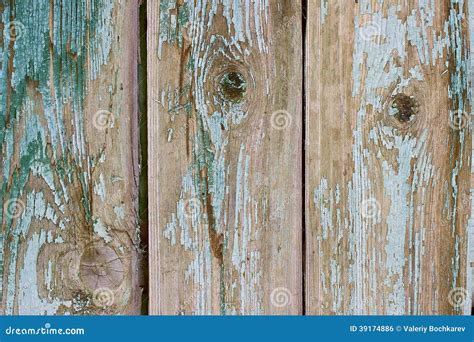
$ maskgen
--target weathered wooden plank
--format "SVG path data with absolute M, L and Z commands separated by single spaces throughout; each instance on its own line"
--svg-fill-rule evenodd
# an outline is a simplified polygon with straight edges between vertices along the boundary
M 308 18 L 317 18 L 307 24 L 307 143 L 306 166 L 307 247 L 306 284 L 307 313 L 314 314 L 447 314 L 467 312 L 470 305 L 467 280 L 467 225 L 470 211 L 471 117 L 471 103 L 468 97 L 468 67 L 467 2 L 462 0 L 403 1 L 399 0 L 362 0 L 351 2 L 343 0 L 308 2 Z
M 0 92 L 0 131 L 2 183 L 0 202 L 1 239 L 2 297 L 0 311 L 5 314 L 72 314 L 137 313 L 139 308 L 137 253 L 138 238 L 136 217 L 137 177 L 136 133 L 137 4 L 136 0 L 88 0 L 84 1 L 38 0 L 0 2 L 1 57 Z
M 468 260 L 470 268 L 467 274 L 467 284 L 471 284 L 470 293 L 471 291 L 471 303 L 474 296 L 474 289 L 472 285 L 472 282 L 474 274 L 474 248 L 473 241 L 474 233 L 474 201 L 472 201 L 474 194 L 474 165 L 471 161 L 471 185 L 471 215 L 470 215 L 468 232 L 469 236 L 468 255 Z M 474 49 L 471 47 L 474 46 L 474 0 L 468 0 L 468 8 L 469 18 L 468 22 L 469 34 L 470 58 L 469 78 L 470 86 L 470 98 L 471 100 L 474 93 Z M 471 160 L 474 155 L 474 143 L 472 146 Z M 471 305 L 473 309 L 470 311 L 474 310 L 474 302 Z
M 150 313 L 164 314 L 297 314 L 302 312 L 302 229 L 302 202 L 301 179 L 302 157 L 301 107 L 302 65 L 301 10 L 298 4 L 288 1 L 193 1 L 148 1 L 149 197 L 150 253 Z

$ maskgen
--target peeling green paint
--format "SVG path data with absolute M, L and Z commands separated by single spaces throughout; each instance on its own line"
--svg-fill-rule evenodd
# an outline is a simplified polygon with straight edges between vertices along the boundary
M 0 234 L 0 289 L 4 288 L 6 313 L 53 314 L 58 310 L 66 310 L 72 304 L 69 299 L 55 298 L 36 298 L 45 286 L 51 286 L 54 268 L 48 268 L 49 285 L 36 283 L 37 259 L 42 244 L 66 242 L 73 233 L 75 224 L 82 214 L 91 223 L 90 191 L 92 157 L 88 155 L 84 128 L 86 115 L 83 111 L 88 81 L 96 79 L 102 65 L 107 63 L 112 43 L 112 18 L 113 0 L 88 0 L 77 3 L 57 0 L 27 0 L 2 4 L 0 20 L 4 27 L 14 21 L 22 33 L 13 40 L 4 32 L 1 46 L 0 101 L 0 149 L 2 153 L 1 164 L 3 177 L 0 195 L 0 208 L 8 201 L 16 200 L 24 203 L 24 211 L 20 217 L 13 218 L 2 210 L 0 216 L 2 227 Z M 47 224 L 41 225 L 44 219 L 60 227 L 62 233 L 53 240 L 46 237 L 50 229 Z M 75 204 L 68 189 L 78 186 L 82 191 L 82 208 Z M 27 284 L 30 288 L 28 293 L 16 290 Z M 31 184 L 42 184 L 43 190 L 34 190 Z M 38 198 L 42 198 L 44 210 L 38 208 Z M 24 253 L 26 248 L 25 261 L 18 259 L 20 253 Z M 40 224 L 40 228 L 32 229 L 35 224 Z M 6 260 L 5 249 L 10 251 Z M 7 73 L 9 63 L 12 71 Z

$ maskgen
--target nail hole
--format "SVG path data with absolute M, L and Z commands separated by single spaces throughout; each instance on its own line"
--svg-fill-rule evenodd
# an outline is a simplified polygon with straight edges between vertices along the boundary
M 414 96 L 410 96 L 400 93 L 393 97 L 393 98 L 390 110 L 390 115 L 394 116 L 399 122 L 404 123 L 410 122 L 418 112 L 419 105 Z
M 227 100 L 234 103 L 238 103 L 242 101 L 246 92 L 247 86 L 246 81 L 244 77 L 241 73 L 237 72 L 228 72 L 228 73 L 223 74 L 219 82 L 219 90 L 223 97 Z

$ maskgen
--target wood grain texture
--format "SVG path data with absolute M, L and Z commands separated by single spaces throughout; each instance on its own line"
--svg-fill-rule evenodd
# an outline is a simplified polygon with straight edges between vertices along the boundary
M 469 94 L 469 41 L 467 29 L 467 2 L 462 0 L 383 0 L 335 1 L 319 0 L 308 2 L 308 18 L 316 18 L 307 24 L 307 85 L 306 208 L 307 220 L 306 309 L 309 314 L 457 314 L 470 311 L 470 286 L 467 282 L 468 219 L 470 212 L 471 123 L 471 104 Z
M 97 314 L 138 313 L 140 308 L 140 293 L 137 276 L 138 239 L 136 218 L 137 178 L 136 137 L 137 103 L 136 84 L 137 45 L 137 2 L 133 0 L 96 0 L 72 1 L 50 0 L 24 0 L 0 2 L 0 52 L 2 57 L 0 75 L 0 136 L 1 154 L 0 167 L 2 174 L 0 205 L 3 209 L 0 213 L 1 312 L 5 314 Z
M 469 289 L 471 294 L 471 301 L 474 297 L 474 289 L 472 285 L 474 277 L 474 243 L 472 243 L 474 236 L 474 202 L 472 199 L 474 195 L 474 164 L 471 162 L 471 209 L 471 214 L 469 220 L 469 226 L 468 233 L 469 235 L 468 258 L 470 268 L 468 273 L 466 274 L 467 278 L 467 284 L 471 284 L 471 288 Z M 469 81 L 470 83 L 470 99 L 472 100 L 474 92 L 474 49 L 472 48 L 474 45 L 474 0 L 468 0 L 468 10 L 469 16 L 468 25 L 469 35 L 470 55 Z M 472 145 L 471 161 L 474 156 L 474 145 Z M 474 311 L 474 302 L 472 305 Z
M 302 65 L 301 8 L 293 1 L 193 1 L 148 1 L 149 196 L 150 256 L 150 312 L 156 314 L 301 314 L 302 308 L 302 194 L 301 188 L 302 146 Z

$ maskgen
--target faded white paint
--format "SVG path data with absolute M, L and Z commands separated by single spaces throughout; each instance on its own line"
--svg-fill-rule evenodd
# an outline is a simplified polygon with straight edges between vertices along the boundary
M 164 236 L 172 245 L 190 252 L 192 259 L 185 272 L 186 280 L 193 283 L 194 293 L 186 299 L 195 314 L 211 314 L 213 284 L 220 283 L 233 298 L 238 294 L 239 304 L 221 302 L 221 313 L 262 313 L 260 253 L 250 245 L 250 240 L 257 237 L 259 228 L 252 225 L 256 222 L 260 204 L 255 202 L 248 186 L 249 167 L 251 160 L 244 143 L 241 147 L 239 160 L 235 170 L 230 168 L 226 157 L 229 143 L 227 135 L 230 127 L 245 122 L 248 114 L 240 104 L 227 102 L 218 96 L 211 96 L 206 91 L 208 82 L 212 82 L 217 75 L 213 73 L 215 63 L 223 63 L 221 59 L 232 65 L 251 53 L 268 53 L 268 43 L 265 38 L 268 20 L 268 0 L 249 1 L 213 0 L 187 1 L 180 7 L 173 0 L 163 1 L 160 7 L 160 28 L 157 58 L 162 59 L 164 43 L 181 45 L 185 40 L 189 41 L 194 68 L 189 69 L 191 87 L 196 113 L 191 119 L 198 127 L 198 131 L 191 138 L 193 161 L 182 179 L 180 196 L 176 206 L 176 212 L 172 213 L 163 231 Z M 209 229 L 214 230 L 223 240 L 223 252 L 230 248 L 232 263 L 239 280 L 239 284 L 223 284 L 222 274 L 212 273 L 212 266 L 218 261 L 212 253 Z M 188 105 L 172 105 L 176 99 L 184 100 L 182 94 L 168 86 L 156 101 L 169 113 L 169 121 L 174 123 L 174 118 Z M 228 32 L 211 34 L 214 23 L 221 14 L 225 19 Z M 169 128 L 167 141 L 172 143 L 177 139 L 184 139 L 184 134 L 179 134 L 180 129 Z M 215 227 L 209 227 L 208 206 L 212 206 Z M 229 198 L 235 192 L 235 207 L 229 212 L 227 206 Z M 207 204 L 208 198 L 201 195 L 199 189 L 205 184 L 211 202 Z M 206 167 L 209 173 L 206 179 L 201 179 L 199 175 L 202 167 Z M 236 177 L 235 189 L 226 183 Z M 209 146 L 202 144 L 204 136 L 209 138 Z M 176 19 L 173 14 L 177 11 L 182 14 Z M 196 211 L 190 210 L 190 206 L 201 208 Z M 234 222 L 228 221 L 232 212 Z M 187 8 L 187 13 L 179 12 Z
M 360 107 L 356 109 L 356 116 L 352 139 L 353 172 L 346 186 L 348 211 L 340 211 L 336 194 L 341 185 L 328 183 L 328 175 L 322 174 L 319 183 L 313 191 L 313 200 L 318 216 L 320 228 L 317 245 L 321 247 L 326 239 L 337 239 L 341 231 L 349 238 L 349 275 L 350 293 L 349 314 L 376 314 L 381 301 L 388 314 L 422 313 L 420 307 L 421 291 L 430 284 L 422 284 L 423 274 L 430 272 L 422 262 L 425 249 L 426 228 L 430 226 L 430 218 L 423 215 L 430 192 L 439 182 L 438 168 L 433 164 L 432 152 L 427 149 L 428 130 L 420 131 L 417 136 L 402 129 L 391 127 L 382 118 L 387 114 L 393 115 L 397 114 L 385 98 L 409 91 L 412 85 L 425 80 L 423 71 L 437 64 L 444 63 L 445 56 L 450 52 L 458 68 L 451 76 L 452 80 L 447 96 L 459 106 L 459 111 L 452 111 L 448 117 L 453 120 L 469 107 L 462 95 L 467 82 L 462 78 L 466 65 L 466 42 L 462 41 L 462 27 L 463 13 L 456 10 L 456 5 L 451 7 L 449 17 L 439 30 L 435 28 L 436 9 L 434 0 L 419 1 L 408 16 L 404 18 L 405 6 L 395 4 L 378 11 L 383 1 L 360 0 L 357 5 L 358 13 L 354 19 L 355 40 L 353 54 L 352 83 L 352 95 L 360 100 Z M 455 219 L 458 196 L 458 176 L 463 163 L 466 130 L 461 130 L 459 136 L 460 155 L 452 158 L 457 158 L 450 182 L 445 184 L 446 216 L 451 218 L 454 243 L 451 278 L 455 288 L 459 280 L 460 256 L 465 253 L 459 249 L 461 238 L 455 230 Z M 339 314 L 341 307 L 340 303 L 341 283 L 340 270 L 331 258 L 336 251 L 330 250 L 331 255 L 320 255 L 319 260 L 330 260 L 330 269 L 321 274 L 322 285 L 318 285 L 326 299 L 328 293 L 332 293 L 332 310 Z M 366 202 L 389 205 L 386 212 L 364 215 Z M 324 26 L 328 12 L 328 4 L 321 0 L 320 21 Z M 371 179 L 369 175 L 372 167 L 380 169 L 381 180 Z M 438 294 L 433 292 L 433 311 L 437 308 Z M 464 0 L 453 0 L 451 4 L 458 4 L 461 10 L 464 5 Z M 410 64 L 413 60 L 413 48 L 419 58 L 415 65 Z M 386 236 L 381 240 L 380 233 L 386 229 Z M 377 192 L 380 188 L 380 180 L 383 184 L 383 193 Z M 384 245 L 383 252 L 374 243 Z M 384 289 L 384 295 L 379 294 L 377 289 Z M 415 294 L 408 296 L 411 288 Z M 369 131 L 368 122 L 374 127 Z M 373 120 L 374 116 L 382 119 Z

